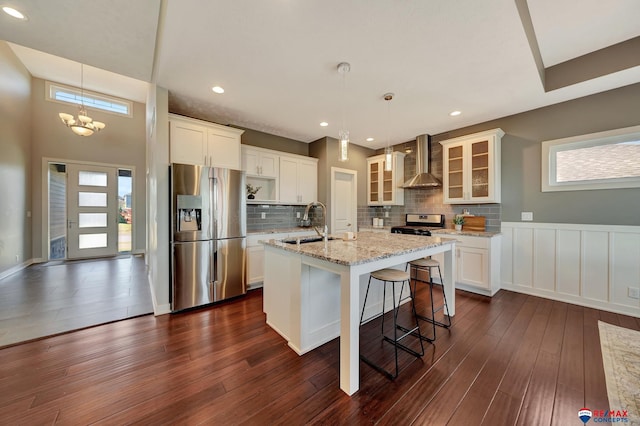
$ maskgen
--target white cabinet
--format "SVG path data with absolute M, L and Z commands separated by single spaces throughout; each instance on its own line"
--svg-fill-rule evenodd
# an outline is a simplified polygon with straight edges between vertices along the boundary
M 234 169 L 241 169 L 241 136 L 244 131 L 242 130 L 172 114 L 169 114 L 170 138 L 170 162 L 175 163 L 192 164 Z
M 439 236 L 456 239 L 456 264 L 455 279 L 457 288 L 485 295 L 492 296 L 500 289 L 500 267 L 501 245 L 501 236 L 483 237 L 453 234 L 439 234 L 435 231 L 433 236 Z M 443 257 L 434 256 L 442 265 Z
M 315 234 L 305 230 L 306 231 L 262 234 L 252 234 L 247 237 L 247 248 L 246 252 L 247 256 L 246 268 L 247 282 L 249 289 L 260 288 L 262 285 L 264 274 L 264 246 L 258 241 L 272 239 L 281 240 L 285 238 L 306 236 Z
M 279 186 L 280 202 L 294 204 L 305 204 L 317 200 L 317 160 L 298 157 L 280 156 L 280 167 Z
M 270 152 L 244 146 L 242 148 L 242 169 L 246 172 L 248 176 L 259 176 L 265 178 L 278 178 L 279 155 Z
M 404 160 L 405 154 L 400 152 L 394 152 L 392 156 L 392 171 L 384 171 L 385 161 L 385 154 L 367 158 L 367 201 L 369 206 L 392 205 L 404 205 L 404 190 L 402 186 L 404 182 Z
M 253 199 L 248 200 L 248 203 L 306 204 L 317 199 L 317 159 L 308 157 L 244 145 L 242 145 L 242 169 L 247 173 L 247 183 L 260 188 Z
M 443 173 L 444 203 L 453 204 L 488 203 L 499 203 L 501 195 L 501 171 L 500 167 L 501 139 L 504 133 L 500 128 L 439 142 L 443 145 Z

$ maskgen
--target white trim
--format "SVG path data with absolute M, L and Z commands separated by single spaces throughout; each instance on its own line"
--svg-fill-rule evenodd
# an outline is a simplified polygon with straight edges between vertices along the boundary
M 640 287 L 640 266 L 637 261 L 640 253 L 640 226 L 576 224 L 502 222 L 502 232 L 504 236 L 501 257 L 502 261 L 501 288 L 583 306 L 640 317 L 640 300 L 628 298 L 628 287 Z M 530 265 L 532 277 L 518 273 L 524 266 L 525 272 Z M 555 253 L 550 254 L 544 249 L 554 243 Z M 546 280 L 535 280 L 536 276 L 550 278 Z
M 640 178 L 636 177 L 604 179 L 596 180 L 587 180 L 576 182 L 557 182 L 556 175 L 555 156 L 557 152 L 571 148 L 583 148 L 608 144 L 640 140 L 640 125 L 625 128 L 546 141 L 542 141 L 541 152 L 541 184 L 542 192 L 565 191 L 624 188 L 633 188 L 640 187 Z
M 36 262 L 34 259 L 30 259 L 17 265 L 11 267 L 1 272 L 0 273 L 0 280 L 1 280 L 22 270 L 25 269 L 35 263 L 39 263 L 40 262 Z
M 155 291 L 155 287 L 152 283 L 150 269 L 147 274 L 147 279 L 151 293 L 154 313 L 154 316 L 169 314 L 171 313 L 171 307 L 169 303 L 161 305 L 158 304 L 156 295 Z

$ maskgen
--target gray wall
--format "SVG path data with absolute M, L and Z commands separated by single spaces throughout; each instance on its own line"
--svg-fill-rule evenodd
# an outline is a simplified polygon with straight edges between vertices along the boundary
M 32 257 L 31 236 L 31 218 L 27 218 L 27 212 L 31 210 L 31 107 L 30 103 L 31 91 L 31 76 L 5 42 L 0 42 L 0 274 Z
M 533 212 L 534 222 L 624 225 L 640 225 L 640 189 L 583 190 L 541 193 L 541 142 L 549 140 L 633 126 L 640 124 L 640 83 L 546 107 L 433 136 L 434 142 L 498 127 L 506 132 L 502 140 L 502 221 L 519 223 L 522 211 Z
M 309 144 L 283 137 L 245 128 L 237 127 L 245 130 L 241 138 L 241 143 L 244 144 L 269 149 L 305 156 L 309 156 Z
M 43 237 L 47 231 L 44 227 L 43 218 L 46 213 L 43 209 L 43 191 L 46 191 L 46 179 L 43 183 L 43 158 L 103 163 L 135 168 L 134 183 L 134 212 L 133 225 L 134 251 L 144 251 L 146 235 L 146 167 L 145 104 L 134 103 L 132 119 L 100 111 L 89 111 L 92 118 L 106 123 L 106 129 L 87 138 L 75 135 L 61 123 L 58 117 L 59 112 L 76 113 L 75 107 L 69 105 L 45 100 L 45 81 L 38 78 L 31 78 L 32 94 L 31 98 L 32 112 L 32 140 L 31 163 L 33 180 L 32 189 L 33 220 L 32 237 L 33 250 L 32 257 L 37 258 L 46 258 L 47 248 L 43 243 Z
M 352 143 L 349 146 L 349 159 L 345 162 L 338 161 L 338 140 L 331 137 L 325 137 L 311 143 L 309 147 L 310 156 L 314 157 L 319 159 L 318 166 L 318 200 L 324 203 L 327 208 L 327 224 L 331 224 L 331 168 L 333 167 L 353 170 L 357 171 L 357 186 L 358 198 L 357 202 L 358 206 L 366 205 L 367 181 L 367 165 L 366 158 L 374 155 L 375 151 Z

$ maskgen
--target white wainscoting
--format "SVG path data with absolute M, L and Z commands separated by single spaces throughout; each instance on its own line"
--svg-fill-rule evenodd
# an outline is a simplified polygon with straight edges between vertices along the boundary
M 640 300 L 628 297 L 628 287 L 640 288 L 640 227 L 628 226 L 538 223 L 503 222 L 501 226 L 502 236 L 502 263 L 501 272 L 502 288 L 514 291 L 623 314 L 640 317 Z

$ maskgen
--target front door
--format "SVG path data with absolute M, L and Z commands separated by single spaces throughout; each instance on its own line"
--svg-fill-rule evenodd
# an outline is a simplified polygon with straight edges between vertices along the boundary
M 116 255 L 118 248 L 118 223 L 117 168 L 101 166 L 76 164 L 67 164 L 68 185 L 67 208 L 67 259 L 73 259 Z

